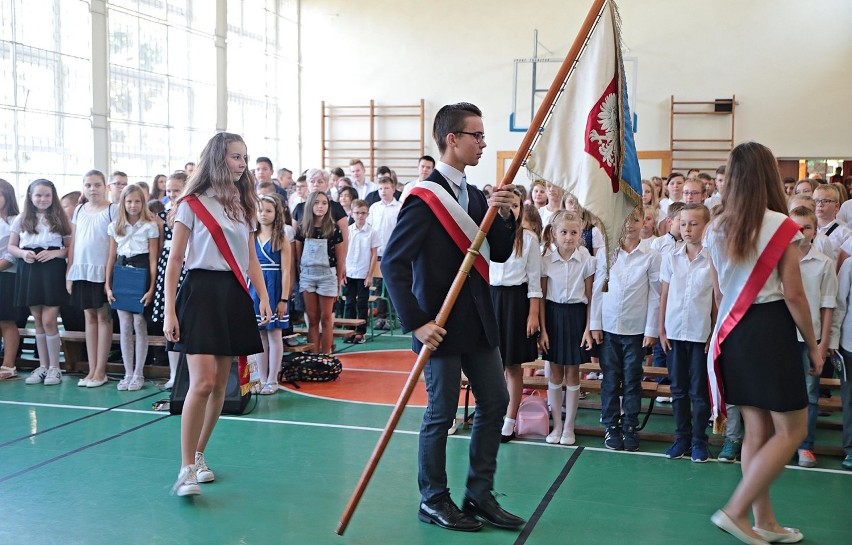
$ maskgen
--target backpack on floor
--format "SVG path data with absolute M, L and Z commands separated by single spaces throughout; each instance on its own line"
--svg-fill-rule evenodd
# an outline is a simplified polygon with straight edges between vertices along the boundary
M 285 356 L 282 361 L 282 366 L 279 376 L 279 383 L 294 383 L 300 381 L 323 382 L 336 380 L 342 371 L 342 364 L 339 359 L 327 354 L 303 353 L 293 353 Z
M 223 406 L 221 414 L 243 415 L 252 412 L 257 405 L 257 394 L 255 394 L 255 402 L 249 409 L 249 403 L 252 397 L 252 393 L 241 394 L 238 366 L 235 361 L 231 367 Z M 189 374 L 185 353 L 181 353 L 172 389 L 170 393 L 169 406 L 170 414 L 175 415 L 181 414 L 189 386 Z
M 546 400 L 536 391 L 532 395 L 525 397 L 521 402 L 518 411 L 516 421 L 516 432 L 518 437 L 529 436 L 539 436 L 544 437 L 548 435 L 549 431 L 550 412 L 548 409 Z

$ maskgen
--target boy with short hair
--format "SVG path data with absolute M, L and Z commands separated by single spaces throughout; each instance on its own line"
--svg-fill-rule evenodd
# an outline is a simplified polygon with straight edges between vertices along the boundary
M 386 245 L 396 224 L 401 205 L 394 197 L 395 188 L 396 184 L 390 176 L 383 176 L 377 180 L 379 201 L 369 206 L 369 215 L 367 220 L 377 232 L 380 240 L 380 245 L 378 249 L 378 260 L 381 260 Z M 377 312 L 375 324 L 375 328 L 386 330 L 392 329 L 392 325 L 388 320 L 388 306 L 386 301 L 379 299 L 377 306 Z M 381 280 L 377 280 L 377 288 L 381 289 L 382 285 Z
M 703 232 L 710 219 L 710 212 L 703 204 L 689 203 L 680 210 L 680 232 L 685 244 L 662 258 L 660 277 L 662 283 L 660 309 L 660 344 L 667 357 L 672 396 L 672 407 L 676 426 L 675 441 L 666 452 L 667 458 L 676 459 L 691 454 L 692 462 L 703 463 L 709 459 L 707 428 L 710 412 L 705 349 L 713 329 L 715 310 L 711 267 L 708 254 L 702 245 Z
M 684 184 L 682 193 L 683 197 L 683 202 L 686 204 L 702 204 L 705 199 L 705 187 L 703 181 L 697 178 L 689 178 Z
M 838 286 L 833 260 L 816 250 L 812 244 L 816 234 L 817 218 L 814 212 L 804 207 L 797 207 L 790 211 L 790 218 L 801 227 L 804 238 L 799 245 L 802 256 L 799 264 L 802 277 L 809 280 L 803 283 L 819 348 L 824 358 L 832 349 L 836 349 L 837 338 L 832 347 L 831 330 L 833 312 L 836 305 Z M 808 396 L 808 433 L 798 450 L 798 465 L 804 467 L 816 467 L 816 460 L 813 449 L 818 410 L 820 376 L 810 375 L 810 362 L 805 344 L 800 333 L 797 333 L 802 350 Z
M 836 218 L 839 208 L 840 194 L 837 188 L 832 185 L 823 184 L 817 187 L 812 194 L 816 207 L 817 232 L 824 234 L 828 237 L 835 249 L 835 254 L 830 256 L 833 260 L 837 260 L 841 249 L 846 250 L 843 246 L 852 234 L 849 228 L 837 222 Z
M 652 249 L 662 254 L 671 252 L 682 244 L 682 240 L 680 236 L 678 215 L 685 203 L 677 202 L 671 204 L 666 212 L 666 219 L 660 223 L 658 232 L 663 233 L 660 237 L 652 242 Z
M 351 203 L 352 216 L 355 222 L 348 226 L 349 230 L 349 242 L 346 260 L 346 275 L 344 283 L 344 294 L 345 298 L 344 317 L 351 318 L 367 319 L 368 310 L 369 292 L 377 260 L 377 250 L 381 243 L 379 233 L 366 221 L 368 214 L 368 206 L 366 201 L 358 199 Z M 365 342 L 366 325 L 358 325 L 355 330 L 355 334 L 343 341 L 349 343 L 361 344 Z

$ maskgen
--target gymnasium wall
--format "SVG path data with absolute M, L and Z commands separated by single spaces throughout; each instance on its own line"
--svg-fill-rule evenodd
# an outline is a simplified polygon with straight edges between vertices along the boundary
M 669 100 L 709 100 L 737 94 L 736 139 L 765 142 L 780 157 L 852 157 L 852 2 L 845 0 L 621 0 L 620 5 L 626 56 L 637 58 L 636 113 L 638 117 L 637 149 L 666 151 L 669 147 Z M 429 135 L 433 114 L 442 104 L 466 100 L 483 108 L 488 146 L 480 166 L 470 171 L 468 178 L 479 185 L 495 182 L 497 150 L 515 150 L 524 133 L 509 132 L 509 116 L 512 106 L 512 59 L 532 56 L 534 28 L 539 30 L 539 42 L 553 53 L 540 49 L 539 56 L 563 57 L 573 41 L 592 0 L 543 0 L 522 2 L 507 0 L 369 0 L 302 0 L 301 5 L 301 168 L 320 164 L 320 100 L 335 104 L 367 103 L 370 99 L 389 104 L 408 104 L 426 100 L 427 152 L 438 153 Z

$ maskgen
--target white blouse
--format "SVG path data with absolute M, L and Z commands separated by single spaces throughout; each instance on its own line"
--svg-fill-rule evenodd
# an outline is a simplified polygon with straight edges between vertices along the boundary
M 108 226 L 117 213 L 117 205 L 111 204 L 101 210 L 93 213 L 86 210 L 86 205 L 79 206 L 71 219 L 75 226 L 73 250 L 73 260 L 67 275 L 67 280 L 76 282 L 80 280 L 99 283 L 105 282 L 106 278 L 105 273 L 109 250 L 109 243 Z
M 718 231 L 716 222 L 712 222 L 704 233 L 704 247 L 708 249 L 713 264 L 716 270 L 720 287 L 724 286 L 728 278 L 733 272 L 735 268 L 744 267 L 753 268 L 758 258 L 757 254 L 750 256 L 743 263 L 733 264 L 728 257 L 724 234 Z M 782 300 L 784 296 L 780 276 L 776 266 L 754 300 L 752 304 L 760 304 Z M 790 244 L 797 244 L 804 236 L 798 231 L 793 238 Z M 766 209 L 763 223 L 761 227 L 761 231 L 765 228 L 767 215 L 780 214 Z M 723 294 L 731 297 L 732 294 Z
M 64 247 L 63 241 L 63 237 L 59 234 L 52 231 L 43 214 L 38 214 L 38 222 L 35 234 L 28 232 L 22 232 L 21 225 L 24 216 L 22 214 L 17 216 L 11 225 L 9 232 L 19 234 L 19 240 L 18 247 L 22 249 L 27 248 L 35 248 Z
M 547 278 L 547 290 L 546 299 L 551 302 L 572 304 L 577 303 L 589 304 L 585 289 L 585 280 L 594 275 L 596 266 L 595 259 L 584 246 L 579 246 L 566 261 L 556 249 L 552 249 L 551 253 L 542 258 L 541 271 L 541 278 Z
M 218 271 L 231 271 L 230 267 L 220 252 L 212 236 L 204 224 L 200 221 L 187 203 L 183 200 L 179 205 L 174 221 L 184 224 L 191 232 L 188 242 L 186 257 L 184 266 L 186 270 L 199 269 Z M 248 242 L 251 226 L 241 222 L 232 220 L 225 214 L 224 207 L 216 198 L 212 190 L 198 196 L 199 200 L 207 209 L 222 228 L 225 238 L 228 243 L 238 265 L 243 274 L 247 274 L 249 265 L 249 253 Z
M 149 239 L 155 239 L 159 237 L 159 232 L 157 226 L 152 222 L 144 222 L 140 220 L 135 225 L 125 224 L 125 235 L 116 235 L 116 222 L 110 223 L 108 227 L 108 235 L 116 240 L 117 256 L 128 257 L 149 253 Z
M 4 259 L 13 265 L 9 268 L 1 272 L 12 273 L 16 273 L 16 258 L 9 253 L 8 252 L 8 244 L 11 232 L 11 226 L 17 216 L 10 216 L 5 219 L 6 220 L 0 219 L 0 259 Z
M 527 298 L 541 298 L 543 294 L 541 288 L 541 259 L 539 251 L 539 242 L 535 234 L 525 229 L 523 235 L 523 247 L 521 256 L 517 256 L 514 250 L 509 258 L 504 263 L 490 262 L 489 267 L 489 275 L 491 286 L 519 286 L 526 283 L 528 287 Z

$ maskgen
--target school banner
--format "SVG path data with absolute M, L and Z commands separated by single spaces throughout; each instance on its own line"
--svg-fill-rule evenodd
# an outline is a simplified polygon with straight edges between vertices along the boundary
M 641 201 L 641 179 L 634 141 L 622 60 L 619 16 L 615 3 L 609 0 L 604 5 L 573 68 L 568 74 L 525 164 L 532 175 L 557 185 L 574 195 L 582 206 L 600 219 L 605 229 L 608 254 L 612 253 L 617 244 L 625 219 Z

